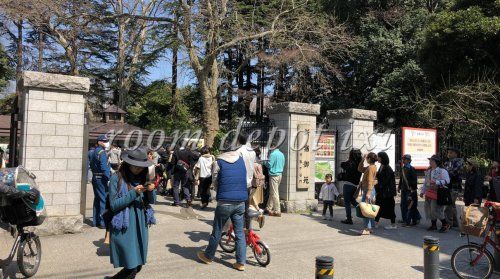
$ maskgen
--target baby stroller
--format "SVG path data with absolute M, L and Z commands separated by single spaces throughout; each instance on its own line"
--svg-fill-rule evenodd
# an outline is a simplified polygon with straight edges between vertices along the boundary
M 27 230 L 28 227 L 37 226 L 42 224 L 46 217 L 43 198 L 39 191 L 35 181 L 36 176 L 22 167 L 10 168 L 0 170 L 0 181 L 8 187 L 16 187 L 17 190 L 31 193 L 22 197 L 13 199 L 0 195 L 0 221 L 11 226 L 11 234 L 15 237 L 15 241 L 7 259 L 1 261 L 0 272 L 0 279 L 3 277 L 2 270 L 11 263 L 17 252 L 17 264 L 21 273 L 28 278 L 35 275 L 40 265 L 42 252 L 40 239 L 35 233 Z

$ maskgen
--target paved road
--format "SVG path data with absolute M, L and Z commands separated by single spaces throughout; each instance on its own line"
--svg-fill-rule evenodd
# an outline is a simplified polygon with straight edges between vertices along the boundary
M 402 228 L 390 231 L 379 228 L 373 236 L 357 236 L 355 230 L 362 228 L 359 219 L 353 227 L 339 223 L 344 214 L 343 208 L 335 207 L 335 221 L 323 221 L 317 213 L 310 215 L 284 214 L 282 218 L 268 218 L 265 226 L 259 233 L 264 241 L 270 246 L 272 257 L 271 263 L 266 269 L 258 266 L 249 249 L 247 270 L 242 273 L 229 268 L 234 261 L 234 255 L 221 252 L 216 253 L 217 260 L 210 265 L 199 264 L 196 258 L 196 252 L 206 246 L 213 216 L 213 209 L 201 211 L 195 209 L 194 213 L 199 214 L 199 219 L 188 218 L 186 210 L 169 206 L 162 196 L 156 208 L 158 224 L 150 229 L 150 238 L 148 263 L 138 278 L 221 278 L 234 276 L 240 278 L 314 278 L 314 260 L 316 255 L 329 255 L 335 257 L 335 278 L 423 278 L 423 262 L 422 241 L 424 235 L 428 235 L 423 224 L 416 228 Z M 101 278 L 116 272 L 109 263 L 109 249 L 102 244 L 103 231 L 87 226 L 82 234 L 42 237 L 43 253 L 42 264 L 36 278 Z M 455 230 L 446 234 L 430 233 L 441 239 L 441 273 L 443 278 L 455 278 L 450 269 L 450 255 L 454 249 L 465 242 Z M 0 254 L 4 257 L 13 240 L 5 233 L 0 233 Z M 8 278 L 20 278 L 16 267 L 13 263 L 7 270 Z

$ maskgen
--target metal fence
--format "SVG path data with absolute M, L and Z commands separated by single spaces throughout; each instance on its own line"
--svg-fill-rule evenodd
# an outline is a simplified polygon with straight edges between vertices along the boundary
M 266 118 L 261 121 L 245 121 L 241 124 L 240 130 L 247 135 L 252 135 L 252 140 L 251 144 L 255 147 L 259 147 L 261 150 L 261 160 L 267 160 L 267 155 L 268 153 L 267 146 L 270 139 L 272 130 L 275 126 L 272 120 Z M 237 129 L 236 125 L 233 129 Z

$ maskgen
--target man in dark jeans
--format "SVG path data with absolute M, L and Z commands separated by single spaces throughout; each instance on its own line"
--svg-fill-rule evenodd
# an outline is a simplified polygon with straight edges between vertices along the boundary
M 180 194 L 181 188 L 187 203 L 188 208 L 192 205 L 191 193 L 192 173 L 192 169 L 196 161 L 195 154 L 188 149 L 181 147 L 175 154 L 176 163 L 174 165 L 173 175 L 174 179 L 173 187 L 174 201 L 174 206 L 180 206 Z
M 456 148 L 451 147 L 447 149 L 448 154 L 448 160 L 443 167 L 448 171 L 450 179 L 450 187 L 452 200 L 452 204 L 445 207 L 445 214 L 447 222 L 453 227 L 458 227 L 457 209 L 455 204 L 458 197 L 461 192 L 462 194 L 462 174 L 464 170 L 464 162 L 462 158 L 460 158 L 460 151 Z
M 408 209 L 408 196 L 413 188 L 417 189 L 417 176 L 416 171 L 412 165 L 411 167 L 411 155 L 405 154 L 402 158 L 402 169 L 400 173 L 400 179 L 399 183 L 398 190 L 401 194 L 401 201 L 400 203 L 402 218 L 399 222 L 402 223 L 407 223 Z
M 356 207 L 358 204 L 354 195 L 360 180 L 362 174 L 358 171 L 358 165 L 361 160 L 361 154 L 360 150 L 356 149 L 352 149 L 349 154 L 349 160 L 341 163 L 341 167 L 343 171 L 338 178 L 339 181 L 344 181 L 343 189 L 344 203 L 346 214 L 346 220 L 340 221 L 344 224 L 353 224 L 351 210 L 351 205 Z
M 245 271 L 246 255 L 246 243 L 244 231 L 245 213 L 245 203 L 248 199 L 246 168 L 243 158 L 238 151 L 230 151 L 219 156 L 213 166 L 213 174 L 212 186 L 217 190 L 217 205 L 215 212 L 212 232 L 209 241 L 208 247 L 204 250 L 197 253 L 199 260 L 206 264 L 210 264 L 213 260 L 226 222 L 231 219 L 233 225 L 235 237 L 236 262 L 232 267 L 240 271 Z

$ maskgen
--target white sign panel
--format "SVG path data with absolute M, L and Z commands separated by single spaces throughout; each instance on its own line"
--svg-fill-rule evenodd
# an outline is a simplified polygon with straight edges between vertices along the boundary
M 378 133 L 371 136 L 370 139 L 371 150 L 368 151 L 372 152 L 377 153 L 382 151 L 387 153 L 389 158 L 390 165 L 394 171 L 397 160 L 396 162 L 395 153 L 395 134 L 387 133 Z M 377 167 L 379 165 L 377 162 Z
M 412 157 L 412 165 L 417 169 L 424 169 L 428 168 L 429 164 L 428 158 L 437 153 L 437 130 L 433 129 L 426 129 L 407 127 L 402 127 L 402 155 L 406 154 L 410 154 Z

